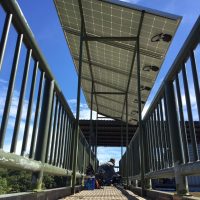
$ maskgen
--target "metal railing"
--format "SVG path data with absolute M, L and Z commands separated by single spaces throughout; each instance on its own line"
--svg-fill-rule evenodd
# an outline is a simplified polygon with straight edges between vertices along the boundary
M 165 79 L 143 119 L 143 133 L 141 136 L 139 128 L 129 145 L 127 150 L 120 161 L 120 170 L 123 176 L 127 178 L 127 185 L 131 181 L 137 185 L 134 181 L 141 179 L 141 175 L 143 172 L 146 184 L 145 189 L 151 189 L 151 179 L 164 178 L 170 178 L 175 177 L 177 194 L 187 194 L 188 192 L 187 176 L 194 175 L 200 175 L 200 168 L 198 144 L 200 143 L 198 135 L 198 142 L 195 127 L 195 123 L 200 124 L 200 96 L 199 79 L 196 60 L 198 51 L 197 51 L 200 40 L 200 16 L 179 53 Z M 143 163 L 145 167 L 144 171 L 141 171 L 141 163 Z M 129 160 L 128 166 L 126 166 L 126 156 L 128 156 Z M 144 151 L 143 156 L 140 152 L 141 147 Z M 188 126 L 188 135 L 186 128 L 186 123 Z M 143 141 L 140 146 L 139 140 Z M 191 147 L 191 151 L 189 151 L 189 146 Z
M 71 176 L 72 174 L 74 145 L 75 119 L 65 99 L 40 50 L 28 25 L 16 1 L 14 0 L 3 0 L 0 5 L 3 9 L 1 15 L 5 14 L 5 18 L 0 43 L 0 74 L 4 66 L 5 54 L 6 49 L 10 47 L 8 45 L 10 31 L 14 28 L 17 38 L 12 64 L 9 81 L 6 89 L 7 91 L 3 113 L 1 113 L 0 146 L 0 166 L 22 170 L 27 170 L 33 172 L 33 180 L 36 180 L 35 185 L 35 189 L 41 189 L 43 173 L 48 173 L 52 175 L 67 176 Z M 79 148 L 77 172 L 77 177 L 84 175 L 85 168 L 89 163 L 89 153 L 92 154 L 91 161 L 94 167 L 97 162 L 95 156 L 91 153 L 87 141 L 79 129 Z M 12 100 L 17 81 L 21 83 L 21 88 L 19 92 L 19 98 L 17 106 L 17 111 L 14 115 L 14 125 L 13 132 L 10 137 L 12 138 L 9 144 L 6 139 L 7 129 L 9 125 Z M 28 98 L 27 113 L 25 119 L 25 127 L 22 133 L 20 127 L 22 120 L 22 115 L 24 112 L 25 94 L 27 93 L 29 79 L 30 81 L 30 93 Z M 20 58 L 22 51 L 23 46 L 26 53 L 24 63 L 22 80 L 17 80 L 16 75 L 18 71 L 18 65 L 21 63 Z M 20 147 L 20 155 L 15 154 L 18 148 L 19 138 L 20 133 L 23 134 L 22 144 Z M 7 145 L 11 146 L 9 152 L 5 151 L 4 146 Z M 31 75 L 30 68 L 31 63 L 33 63 L 33 71 Z

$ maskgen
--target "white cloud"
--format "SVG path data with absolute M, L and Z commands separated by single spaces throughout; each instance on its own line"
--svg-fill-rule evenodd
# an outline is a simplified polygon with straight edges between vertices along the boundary
M 197 109 L 196 97 L 194 89 L 191 86 L 189 89 L 190 100 L 192 109 L 193 119 L 194 120 L 199 120 Z M 186 103 L 186 99 L 185 94 L 182 94 L 181 96 L 183 109 L 185 120 L 188 120 L 187 108 Z
M 68 104 L 76 104 L 77 100 L 75 99 L 70 99 L 69 101 L 68 99 Z
M 121 147 L 98 147 L 97 150 L 97 156 L 100 164 L 102 164 L 110 160 L 110 158 L 114 158 L 116 162 L 115 161 L 115 166 L 119 166 L 119 161 L 121 158 Z M 125 150 L 125 148 L 123 148 L 123 153 Z
M 17 111 L 18 104 L 19 98 L 19 91 L 15 90 L 14 89 L 13 93 L 10 110 L 7 128 L 6 136 L 5 140 L 4 147 L 3 149 L 6 151 L 10 151 L 10 147 L 13 133 L 15 122 Z M 16 154 L 20 154 L 21 152 L 22 143 L 25 125 L 26 116 L 27 114 L 28 104 L 28 100 L 26 99 L 24 99 L 22 115 L 21 116 L 21 120 L 18 137 L 17 143 Z M 2 117 L 4 108 L 7 92 L 7 88 L 8 82 L 2 79 L 0 79 L 0 94 L 1 92 L 0 101 L 0 120 Z M 33 121 L 31 121 L 29 129 L 29 134 L 27 146 L 28 147 L 26 152 L 27 154 L 29 150 L 28 148 L 30 147 L 31 137 L 33 126 Z M 35 105 L 33 105 L 32 110 L 32 118 L 34 115 Z

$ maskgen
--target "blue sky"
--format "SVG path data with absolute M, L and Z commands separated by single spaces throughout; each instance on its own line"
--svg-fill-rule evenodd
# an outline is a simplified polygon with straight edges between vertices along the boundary
M 76 109 L 76 104 L 77 76 L 64 35 L 62 30 L 60 24 L 53 1 L 54 0 L 17 0 L 20 6 L 34 35 L 36 40 L 39 45 L 48 64 L 67 100 L 73 111 Z M 174 38 L 160 72 L 147 104 L 148 105 L 155 94 L 169 68 L 173 62 L 176 56 L 195 22 L 200 12 L 200 0 L 175 0 L 164 1 L 156 0 L 125 0 L 128 2 L 151 8 L 178 15 L 183 16 L 183 18 L 179 28 Z M 100 162 L 104 162 L 111 157 L 115 157 L 118 161 L 120 158 L 120 148 L 110 148 L 108 149 L 102 147 L 98 149 Z M 0 73 L 0 89 L 2 93 L 0 104 L 3 105 L 3 92 L 6 82 L 8 74 L 4 69 L 1 75 Z M 89 118 L 89 111 L 82 94 L 81 101 L 81 118 Z M 14 100 L 12 114 L 16 113 L 16 108 L 17 104 Z M 17 86 L 16 88 L 14 97 L 19 96 Z M 1 112 L 3 107 L 1 105 L 0 110 Z M 20 128 L 23 129 L 23 124 Z M 26 106 L 27 104 L 26 99 L 25 104 Z M 1 20 L 0 25 L 1 27 Z

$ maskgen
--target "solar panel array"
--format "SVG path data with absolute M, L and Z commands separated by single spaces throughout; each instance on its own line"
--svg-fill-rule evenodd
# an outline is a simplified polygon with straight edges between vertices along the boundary
M 126 92 L 136 43 L 135 41 L 88 41 L 83 43 L 82 78 L 82 87 L 89 107 L 91 107 L 91 98 L 92 76 L 93 78 L 95 92 Z M 137 36 L 142 13 L 142 9 L 135 8 L 133 5 L 121 3 L 113 0 L 112 3 L 98 0 L 81 0 L 85 26 L 86 35 L 98 37 L 133 37 Z M 147 99 L 154 82 L 157 75 L 158 71 L 146 71 L 142 69 L 146 66 L 154 66 L 161 67 L 170 43 L 162 41 L 152 43 L 151 38 L 157 34 L 164 33 L 174 36 L 180 21 L 180 17 L 173 16 L 155 13 L 148 10 L 144 15 L 140 36 L 140 49 L 141 71 L 141 84 L 143 89 L 141 91 L 142 103 L 142 109 Z M 78 0 L 54 0 L 57 10 L 74 62 L 77 71 L 78 73 L 81 20 L 80 8 Z M 121 117 L 125 99 L 125 95 L 103 94 L 96 94 L 96 98 L 94 98 L 94 109 L 100 113 L 110 117 Z M 135 59 L 128 92 L 128 119 L 130 124 L 136 124 L 138 118 L 137 109 L 137 59 Z M 125 111 L 122 118 L 125 122 Z M 86 42 L 88 45 L 88 53 L 87 48 Z

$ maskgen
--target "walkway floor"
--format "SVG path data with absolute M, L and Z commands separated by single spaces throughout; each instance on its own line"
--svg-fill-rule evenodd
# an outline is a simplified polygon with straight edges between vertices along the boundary
M 74 195 L 66 197 L 65 200 L 80 200 L 78 199 L 85 200 L 145 200 L 145 199 L 131 192 L 132 191 L 127 191 L 123 189 L 118 189 L 114 187 L 110 186 L 107 186 L 102 189 L 88 190 L 84 190 L 79 193 L 77 193 Z

